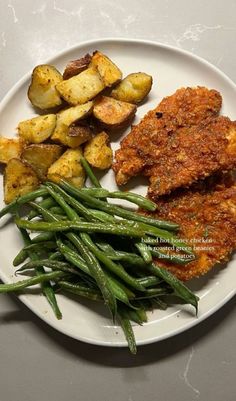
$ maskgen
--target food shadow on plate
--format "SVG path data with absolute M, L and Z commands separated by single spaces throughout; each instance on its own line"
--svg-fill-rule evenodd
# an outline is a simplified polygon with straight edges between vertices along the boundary
M 108 310 L 104 305 L 102 302 L 97 302 L 72 294 L 68 292 L 60 292 L 60 295 L 65 297 L 65 298 L 70 300 L 76 303 L 78 303 L 90 311 L 92 311 L 98 315 L 100 317 L 107 319 L 108 321 L 111 320 L 111 315 L 110 315 Z
M 213 332 L 229 321 L 234 316 L 236 308 L 236 297 L 230 300 L 229 302 L 207 319 L 201 322 L 196 326 L 189 329 L 177 335 L 155 343 L 138 347 L 138 351 L 135 356 L 130 354 L 128 348 L 124 347 L 120 348 L 91 345 L 69 337 L 59 332 L 40 319 L 14 296 L 9 294 L 11 300 L 15 305 L 17 309 L 0 315 L 0 324 L 9 324 L 17 322 L 23 323 L 31 322 L 36 335 L 38 331 L 40 336 L 45 336 L 50 341 L 56 352 L 57 348 L 65 350 L 68 354 L 78 358 L 78 360 L 84 361 L 100 366 L 124 368 L 140 367 L 159 362 L 182 352 L 186 349 L 202 341 L 200 340 Z

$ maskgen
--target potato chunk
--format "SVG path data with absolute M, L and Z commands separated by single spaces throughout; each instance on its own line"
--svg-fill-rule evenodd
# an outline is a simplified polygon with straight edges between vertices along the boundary
M 106 87 L 110 87 L 118 82 L 122 79 L 122 73 L 118 67 L 105 55 L 99 51 L 95 51 L 93 54 L 91 64 L 92 66 L 96 67 L 103 80 Z
M 111 167 L 112 163 L 113 154 L 110 145 L 109 137 L 106 132 L 102 131 L 104 132 L 99 133 L 86 144 L 84 150 L 84 156 L 91 165 L 99 169 L 107 169 Z
M 90 127 L 86 125 L 77 125 L 77 124 L 69 127 L 68 137 L 71 139 L 72 138 L 80 138 L 80 142 L 81 144 L 86 142 L 92 138 L 92 131 Z
M 8 163 L 9 160 L 13 158 L 20 158 L 21 153 L 23 149 L 25 142 L 20 138 L 12 138 L 12 139 L 0 136 L 0 163 Z
M 58 70 L 53 66 L 44 64 L 46 65 L 39 65 L 35 67 L 32 74 L 31 83 L 29 87 L 28 93 L 28 97 L 31 102 L 33 106 L 37 107 L 43 110 L 54 107 L 59 106 L 62 102 L 60 96 L 56 88 L 57 84 L 63 80 L 62 76 Z
M 82 152 L 80 148 L 74 149 L 67 149 L 63 155 L 54 163 L 49 167 L 47 178 L 54 182 L 59 183 L 62 178 L 66 180 L 77 187 L 81 187 L 84 185 L 85 177 L 85 172 L 80 162 L 80 159 L 82 155 Z
M 63 148 L 61 146 L 53 144 L 33 144 L 26 147 L 23 151 L 21 157 L 22 160 L 27 162 L 34 170 L 41 181 L 46 181 L 48 168 L 61 156 L 63 152 Z
M 85 56 L 79 59 L 71 61 L 67 64 L 65 70 L 63 74 L 63 79 L 65 80 L 70 78 L 73 76 L 77 75 L 86 69 L 87 69 L 90 63 L 92 58 L 90 54 L 86 54 Z
M 134 116 L 137 109 L 135 105 L 108 97 L 102 95 L 95 104 L 93 111 L 94 116 L 102 123 L 109 128 L 120 128 L 130 123 L 131 120 Z
M 96 68 L 90 67 L 79 74 L 67 80 L 63 81 L 57 85 L 57 89 L 62 97 L 70 104 L 73 105 L 83 104 L 94 98 L 97 94 L 103 90 L 105 86 L 101 77 Z
M 119 83 L 112 91 L 110 96 L 118 100 L 125 101 L 131 103 L 137 104 L 143 101 L 150 91 L 152 86 L 152 77 L 145 73 L 140 72 L 138 73 L 134 73 L 130 74 Z
M 56 124 L 56 115 L 54 114 L 47 114 L 49 115 L 45 115 L 36 117 L 20 122 L 18 126 L 18 132 L 19 136 L 27 142 L 30 143 L 35 143 L 37 144 L 42 142 L 49 138 L 53 132 L 55 128 Z
M 37 176 L 31 166 L 17 158 L 12 158 L 14 159 L 9 160 L 4 173 L 4 200 L 6 204 L 10 203 L 17 197 L 25 194 L 36 189 L 39 185 L 39 181 Z
M 71 133 L 70 126 L 74 123 L 88 116 L 92 112 L 93 102 L 91 101 L 82 105 L 78 105 L 74 107 L 71 107 L 58 113 L 57 116 L 57 120 L 56 127 L 51 138 L 52 140 L 60 143 L 67 146 L 74 148 L 78 147 L 81 144 L 88 140 L 90 136 L 86 136 L 81 131 L 81 136 L 77 130 L 77 136 L 72 136 Z

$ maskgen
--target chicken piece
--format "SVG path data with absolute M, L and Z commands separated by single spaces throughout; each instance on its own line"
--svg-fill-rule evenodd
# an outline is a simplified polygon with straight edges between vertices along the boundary
M 174 189 L 191 185 L 193 182 L 206 177 L 217 171 L 229 171 L 236 166 L 236 122 L 232 122 L 229 118 L 220 116 L 221 117 L 212 118 L 195 127 L 179 129 L 176 133 L 172 134 L 153 165 L 149 167 L 145 170 L 145 175 L 150 176 L 149 196 L 154 199 L 160 195 L 168 194 Z
M 120 149 L 116 151 L 116 160 L 113 166 L 114 171 L 116 174 L 116 180 L 118 185 L 125 184 L 131 177 L 140 174 L 145 166 L 149 165 L 154 163 L 171 136 L 180 129 L 197 125 L 209 117 L 214 117 L 218 115 L 221 107 L 222 101 L 220 93 L 215 90 L 210 90 L 204 87 L 198 87 L 196 88 L 182 88 L 178 90 L 172 95 L 164 98 L 158 106 L 153 110 L 147 113 L 146 115 L 138 125 L 132 127 L 131 132 L 122 140 Z
M 183 265 L 172 264 L 160 259 L 155 262 L 159 265 L 166 268 L 183 281 L 202 275 L 209 271 L 217 263 L 226 261 L 232 252 L 236 247 L 236 184 L 231 175 L 227 174 L 219 177 L 210 177 L 204 181 L 194 185 L 189 189 L 179 190 L 168 196 L 160 197 L 158 201 L 158 211 L 153 213 L 149 213 L 149 216 L 173 221 L 180 225 L 179 237 L 187 241 L 188 245 L 192 246 L 196 254 L 196 259 L 183 266 Z

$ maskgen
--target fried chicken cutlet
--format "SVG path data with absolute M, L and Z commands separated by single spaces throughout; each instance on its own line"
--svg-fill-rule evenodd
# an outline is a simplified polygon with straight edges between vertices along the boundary
M 164 98 L 155 109 L 147 113 L 140 123 L 132 128 L 130 133 L 122 140 L 120 149 L 116 151 L 115 160 L 113 165 L 113 169 L 116 175 L 116 180 L 118 185 L 125 184 L 132 177 L 142 173 L 145 167 L 153 164 L 159 156 L 173 134 L 182 128 L 195 126 L 199 124 L 209 117 L 216 117 L 221 109 L 222 99 L 220 93 L 215 90 L 210 90 L 204 87 L 197 87 L 195 88 L 182 88 L 178 90 L 172 95 Z
M 144 174 L 150 177 L 149 196 L 155 198 L 161 195 L 167 194 L 179 187 L 187 187 L 197 180 L 202 179 L 218 171 L 228 171 L 236 167 L 236 122 L 232 122 L 229 118 L 221 116 L 214 118 L 210 118 L 199 125 L 189 128 L 186 127 L 178 130 L 170 137 L 163 150 L 156 159 L 155 163 L 151 166 L 147 167 Z
M 193 261 L 185 265 L 172 264 L 160 259 L 155 262 L 159 265 L 166 268 L 183 281 L 202 275 L 209 271 L 215 264 L 226 261 L 236 246 L 236 184 L 231 175 L 227 174 L 220 177 L 210 177 L 204 181 L 194 185 L 189 189 L 178 190 L 167 196 L 160 197 L 158 201 L 158 212 L 150 213 L 149 216 L 169 220 L 178 223 L 180 227 L 179 237 L 187 240 L 187 243 L 194 248 L 197 258 Z

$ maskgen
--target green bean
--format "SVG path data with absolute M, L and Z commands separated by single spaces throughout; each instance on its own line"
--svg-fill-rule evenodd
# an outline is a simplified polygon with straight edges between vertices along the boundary
M 113 256 L 116 257 L 116 252 L 112 246 L 106 242 L 96 239 L 95 244 L 96 242 L 96 244 L 102 251 L 106 252 L 107 256 L 108 254 L 110 258 L 111 257 Z
M 120 323 L 126 338 L 130 351 L 132 354 L 136 354 L 137 352 L 136 343 L 134 334 L 130 320 L 126 317 L 124 312 L 122 308 L 119 308 L 118 316 L 119 316 Z
M 113 288 L 114 289 L 114 293 L 117 295 L 117 299 L 121 300 L 122 301 L 121 297 L 123 292 L 126 294 L 126 299 L 133 300 L 135 297 L 135 295 L 133 291 L 129 288 L 122 282 L 118 279 L 116 278 L 108 272 L 105 272 L 106 275 L 110 284 Z M 123 296 L 123 301 L 125 304 L 124 299 L 125 299 Z M 118 293 L 120 294 L 118 297 Z
M 15 221 L 21 231 L 29 240 L 25 242 L 25 246 L 14 259 L 15 265 L 24 262 L 29 255 L 31 260 L 19 268 L 17 273 L 35 269 L 36 276 L 12 284 L 0 285 L 0 292 L 16 291 L 41 282 L 42 289 L 57 316 L 61 317 L 51 280 L 56 282 L 55 287 L 62 291 L 68 292 L 94 300 L 103 300 L 111 312 L 114 320 L 117 313 L 122 328 L 127 339 L 131 352 L 136 353 L 135 339 L 130 320 L 140 324 L 148 320 L 145 309 L 152 308 L 155 302 L 161 309 L 167 306 L 162 300 L 162 296 L 175 295 L 184 301 L 194 306 L 197 312 L 198 298 L 182 283 L 166 270 L 152 263 L 152 256 L 165 260 L 183 265 L 193 260 L 194 254 L 192 249 L 173 232 L 178 229 L 178 225 L 172 222 L 153 219 L 107 202 L 107 198 L 123 199 L 136 204 L 144 209 L 155 211 L 156 204 L 141 196 L 133 193 L 125 193 L 118 191 L 110 192 L 102 188 L 86 160 L 82 158 L 82 164 L 95 187 L 77 189 L 64 180 L 60 186 L 53 183 L 47 183 L 39 190 L 23 196 L 4 208 L 0 213 L 0 217 L 10 211 L 17 215 Z M 181 253 L 176 252 L 172 255 L 148 246 L 149 241 L 151 245 L 161 243 L 171 243 L 173 247 L 179 249 Z M 17 212 L 17 207 L 27 202 L 35 209 L 30 212 L 28 220 L 20 218 Z M 110 243 L 99 240 L 99 235 L 89 236 L 98 233 L 117 236 L 110 239 L 114 247 L 128 250 L 128 252 L 116 250 Z M 31 240 L 26 230 L 42 232 Z M 47 259 L 39 259 L 35 252 L 40 252 L 45 249 Z M 40 201 L 32 202 L 36 197 L 42 197 L 46 198 Z M 122 247 L 127 237 L 131 237 L 128 244 Z M 52 269 L 51 273 L 45 273 L 44 267 Z M 38 215 L 43 217 L 32 221 L 28 221 Z M 138 249 L 129 252 L 133 245 Z M 192 258 L 184 256 L 182 251 Z M 124 266 L 129 268 L 129 272 L 125 270 Z M 76 275 L 79 279 L 75 283 Z
M 131 192 L 126 192 L 116 191 L 114 192 L 109 192 L 108 198 L 123 199 L 135 204 L 141 207 L 145 210 L 154 211 L 156 210 L 157 206 L 155 203 L 148 199 L 142 196 Z
M 93 205 L 92 206 L 96 206 L 104 211 L 107 211 L 108 213 L 120 215 L 122 217 L 126 217 L 131 219 L 136 220 L 142 223 L 138 227 L 138 224 L 136 228 L 142 229 L 150 234 L 152 234 L 169 241 L 172 243 L 174 242 L 175 246 L 183 248 L 185 252 L 192 255 L 193 251 L 187 247 L 185 243 L 181 241 L 176 237 L 172 234 L 167 231 L 158 228 L 142 222 L 144 221 L 146 222 L 150 220 L 144 216 L 138 215 L 134 213 L 118 207 L 117 206 L 108 204 L 100 201 L 101 200 L 94 199 L 88 195 L 85 194 L 80 197 L 87 202 L 90 198 L 90 205 L 92 200 Z M 73 187 L 66 183 L 61 186 L 66 189 L 70 192 L 68 187 L 72 188 L 71 193 L 75 195 L 83 194 L 82 190 Z M 151 260 L 151 253 L 146 250 L 144 254 L 146 260 Z M 135 228 L 133 221 L 125 221 L 124 223 L 134 228 Z M 142 249 L 144 248 L 141 244 L 140 247 Z M 154 222 L 157 221 L 153 219 Z M 118 208 L 119 214 L 117 211 Z M 94 205 L 95 201 L 96 205 Z
M 79 251 L 86 262 L 90 271 L 92 275 L 95 279 L 102 293 L 104 300 L 105 304 L 107 305 L 110 310 L 114 320 L 117 312 L 116 298 L 115 298 L 110 286 L 104 273 L 97 259 L 90 251 L 86 245 L 81 241 L 78 244 Z
M 20 250 L 20 251 L 15 257 L 13 261 L 13 266 L 15 266 L 15 267 L 19 265 L 25 261 L 28 257 L 28 253 L 24 248 Z
M 120 301 L 124 304 L 133 309 L 138 309 L 130 303 L 130 298 L 131 300 L 136 297 L 135 296 L 127 287 L 113 276 L 106 272 L 105 274 L 106 276 L 111 289 L 114 294 L 115 298 Z
M 144 292 L 145 288 L 137 282 L 135 278 L 131 277 L 123 268 L 123 267 L 116 264 L 106 256 L 106 254 L 98 249 L 91 239 L 89 235 L 85 233 L 81 233 L 80 236 L 82 240 L 85 245 L 97 259 L 105 265 L 109 270 L 120 278 L 132 287 Z M 55 196 L 55 192 L 51 189 L 51 195 L 55 198 L 53 199 L 58 199 L 60 205 L 69 218 L 73 221 L 78 221 L 79 217 L 69 205 L 59 196 Z M 80 249 L 80 242 L 78 245 Z
M 40 243 L 48 241 L 55 239 L 55 233 L 53 232 L 43 232 L 38 235 L 32 238 L 31 242 L 34 243 Z
M 141 317 L 137 310 L 133 310 L 129 308 L 124 308 L 123 306 L 123 313 L 126 318 L 140 325 L 142 325 L 144 321 Z
M 60 186 L 67 191 L 72 195 L 81 199 L 87 203 L 93 208 L 98 208 L 96 209 L 102 210 L 110 214 L 119 216 L 127 219 L 145 223 L 151 225 L 156 226 L 154 227 L 164 228 L 168 230 L 175 230 L 180 227 L 176 224 L 171 222 L 154 219 L 129 211 L 119 206 L 114 205 L 106 203 L 98 199 L 93 198 L 79 189 L 74 187 L 64 180 L 61 180 Z
M 115 223 L 118 221 L 114 217 L 102 211 L 93 209 L 88 209 L 91 214 L 92 214 L 95 219 L 100 221 L 103 222 Z
M 43 241 L 45 242 L 35 243 L 31 243 L 31 244 L 24 247 L 23 250 L 30 251 L 34 251 L 38 252 L 39 251 L 43 251 L 44 249 L 45 248 L 50 250 L 51 249 L 55 249 L 57 247 L 55 242 L 51 241 Z
M 116 298 L 125 303 L 129 304 L 129 299 L 130 299 L 134 298 L 135 294 L 126 287 L 123 284 L 107 273 L 105 273 L 105 274 L 110 286 L 111 286 L 113 291 Z M 68 261 L 80 269 L 87 274 L 93 276 L 85 262 L 81 257 L 80 255 L 70 249 L 64 244 L 59 239 L 58 244 L 59 248 L 61 252 Z
M 46 273 L 27 279 L 15 282 L 16 283 L 6 284 L 0 284 L 0 293 L 4 293 L 18 291 L 30 286 L 32 286 L 41 283 L 48 282 L 52 280 L 56 280 L 60 278 L 65 277 L 65 273 L 61 271 L 53 271 L 55 272 Z
M 62 318 L 62 314 L 57 303 L 57 301 L 54 290 L 51 285 L 50 282 L 41 282 L 41 287 L 43 294 L 46 298 L 50 305 L 57 319 L 61 319 Z M 30 245 L 32 242 L 26 230 L 22 229 L 20 229 L 21 234 L 25 245 Z M 31 250 L 28 250 L 27 252 L 30 259 L 33 261 L 38 259 L 37 255 Z M 45 269 L 44 271 L 43 267 L 40 267 L 36 269 L 36 273 L 38 276 L 41 275 L 45 274 Z
M 146 264 L 148 264 L 152 262 L 152 255 L 148 248 L 144 243 L 140 242 L 136 242 L 135 245 Z
M 68 264 L 69 263 L 48 259 L 41 259 L 37 260 L 34 260 L 27 263 L 26 263 L 17 270 L 16 273 L 22 272 L 26 270 L 30 270 L 39 268 L 40 267 L 47 267 L 52 269 L 53 270 L 58 270 L 66 272 L 77 275 L 80 275 L 78 270 Z
M 128 220 L 121 220 L 123 219 L 117 220 L 112 216 L 102 211 L 90 209 L 90 211 L 95 217 L 101 221 L 106 222 L 121 224 L 127 225 L 136 228 L 143 229 L 147 233 L 154 235 L 168 243 L 170 243 L 177 247 L 182 249 L 185 253 L 191 255 L 194 259 L 194 254 L 191 248 L 187 244 L 171 233 L 165 230 L 159 229 L 159 228 L 142 223 L 139 223 Z M 145 245 L 158 243 L 158 241 L 153 238 L 145 237 L 144 241 Z M 149 261 L 151 258 L 150 252 L 149 254 Z M 144 247 L 140 246 L 141 250 Z
M 89 164 L 86 159 L 82 156 L 81 155 L 80 161 L 90 180 L 94 187 L 100 188 L 101 186 L 100 182 L 99 181 L 94 174 Z
M 89 222 L 73 221 L 68 221 L 48 222 L 43 222 L 39 221 L 33 222 L 18 218 L 16 218 L 15 222 L 18 227 L 28 229 L 32 231 L 39 231 L 60 232 L 65 231 L 74 230 L 82 232 L 95 233 L 94 232 L 133 237 L 142 237 L 144 234 L 144 232 L 130 227 L 121 226 L 117 226 L 112 224 L 106 224 Z
M 58 251 L 54 252 L 49 256 L 50 261 L 51 260 L 55 260 L 62 261 L 64 259 L 60 252 Z
M 77 253 L 73 251 L 60 240 L 57 241 L 57 242 L 59 250 L 66 260 L 71 263 L 75 266 L 80 269 L 85 273 L 92 276 L 92 275 L 87 265 L 81 256 Z
M 48 197 L 44 199 L 39 203 L 42 207 L 43 207 L 47 209 L 49 209 L 54 206 L 55 206 L 55 202 L 52 197 Z M 32 210 L 28 215 L 28 220 L 34 219 L 33 218 L 38 216 L 38 212 L 36 210 Z
M 173 290 L 175 295 L 182 299 L 187 303 L 190 303 L 195 309 L 197 314 L 198 310 L 198 302 L 199 298 L 189 289 L 180 281 L 172 274 L 169 271 L 154 264 L 149 264 L 151 265 L 147 265 L 147 268 L 152 274 L 157 276 L 161 278 L 167 283 L 168 283 Z
M 107 280 L 113 293 L 114 293 L 115 297 L 124 303 L 132 307 L 129 302 L 129 298 L 133 298 L 134 294 L 127 288 L 121 283 L 119 282 L 113 277 L 107 273 L 104 273 Z M 59 241 L 58 242 L 59 248 L 63 254 L 65 258 L 75 265 L 80 268 L 86 273 L 91 275 L 91 273 L 87 266 L 84 262 L 83 260 L 78 254 L 71 250 Z M 80 239 L 76 237 L 73 237 L 72 240 L 75 245 L 80 249 L 81 243 Z
M 159 297 L 166 296 L 171 294 L 172 296 L 173 292 L 168 288 L 162 287 L 160 288 L 150 288 L 146 289 L 146 292 L 139 295 L 134 299 L 139 300 L 151 299 L 154 298 L 158 296 Z
M 126 283 L 132 287 L 140 291 L 144 291 L 145 289 L 136 279 L 131 276 L 124 270 L 122 266 L 120 267 L 110 259 L 108 258 L 104 252 L 99 250 L 98 248 L 93 242 L 89 236 L 83 234 L 82 239 L 83 241 L 90 251 L 96 256 L 98 260 L 104 264 L 110 271 L 121 279 Z
M 48 191 L 54 199 L 60 206 L 63 204 L 63 200 L 69 204 L 71 206 L 81 215 L 87 220 L 90 221 L 96 221 L 96 220 L 86 207 L 83 206 L 80 202 L 73 198 L 58 186 L 55 185 L 51 183 L 47 183 L 47 187 Z
M 138 267 L 142 267 L 146 264 L 142 258 L 136 254 L 122 251 L 115 250 L 108 244 L 101 242 L 97 242 L 96 240 L 96 245 L 102 250 L 106 253 L 107 257 L 113 260 L 124 262 L 129 265 Z
M 54 206 L 48 209 L 54 214 L 56 214 L 60 216 L 65 216 L 63 211 L 60 207 L 56 206 Z
M 88 265 L 88 269 L 90 273 L 95 279 L 100 289 L 104 299 L 105 304 L 107 305 L 114 319 L 116 315 L 117 311 L 116 299 L 114 295 L 99 263 L 95 256 L 94 256 L 84 244 L 82 240 L 78 237 L 73 237 L 72 235 L 72 240 L 76 241 L 76 245 L 87 264 Z M 65 212 L 76 217 L 77 217 L 76 213 L 71 209 L 69 205 L 68 206 L 64 200 L 59 197 L 55 196 L 54 191 L 51 190 L 52 195 L 60 201 L 60 206 L 62 206 Z M 57 219 L 49 212 L 45 210 L 43 215 L 48 219 L 52 221 L 53 219 L 53 223 L 44 223 L 53 225 L 58 224 Z M 76 224 L 82 224 L 81 222 L 73 223 Z M 64 255 L 66 258 L 68 261 L 68 256 Z M 69 235 L 68 238 L 71 239 L 71 235 Z M 94 224 L 92 223 L 88 223 L 89 225 Z M 86 268 L 87 271 L 87 265 Z
M 50 210 L 54 208 L 45 208 L 41 205 L 39 204 L 41 203 L 34 202 L 30 201 L 32 202 L 29 202 L 29 205 L 33 207 L 37 213 L 38 216 L 42 215 L 43 216 L 42 212 L 43 214 L 46 211 L 52 211 Z M 65 215 L 59 214 L 57 216 L 57 221 L 61 221 L 66 219 Z M 54 215 L 55 217 L 55 213 L 53 213 Z
M 17 198 L 12 202 L 3 208 L 0 212 L 0 218 L 6 214 L 10 212 L 16 208 L 14 207 L 17 207 L 24 204 L 29 202 L 30 201 L 39 197 L 41 197 L 47 195 L 47 191 L 43 188 L 39 188 L 39 189 L 21 196 Z
M 101 199 L 106 199 L 108 197 L 109 193 L 109 191 L 101 187 L 82 187 L 81 189 L 83 192 L 88 194 L 93 197 Z
M 142 306 L 140 301 L 138 301 L 139 308 L 137 309 L 136 313 L 139 317 L 140 321 L 144 322 L 143 323 L 148 321 L 148 320 L 147 316 L 146 311 L 143 306 Z
M 159 277 L 153 276 L 149 276 L 140 278 L 136 279 L 146 288 L 147 287 L 156 285 L 161 283 L 161 279 Z
M 155 298 L 152 298 L 152 303 L 153 303 L 159 307 L 159 309 L 164 310 L 166 310 L 168 306 L 167 303 L 157 297 L 153 297 Z
M 63 290 L 72 293 L 72 294 L 81 296 L 91 300 L 100 301 L 104 300 L 101 294 L 101 293 L 93 289 L 87 288 L 89 287 L 84 287 L 80 285 L 76 284 L 73 284 L 67 281 L 59 281 L 58 284 L 61 288 Z
M 60 252 L 66 259 L 67 260 L 86 273 L 86 274 L 90 275 L 90 272 L 87 266 L 84 261 L 78 254 L 72 255 L 68 254 L 68 250 L 71 251 L 71 249 L 70 249 L 63 244 L 61 240 L 57 240 L 57 244 L 59 248 Z M 59 219 L 48 210 L 37 204 L 35 206 L 43 216 L 44 217 L 46 221 L 57 222 L 58 220 Z M 72 233 L 66 233 L 66 237 L 77 247 L 77 246 L 80 241 L 80 240 L 76 234 Z M 67 248 L 67 253 L 65 249 L 65 248 Z M 68 208 L 70 208 L 69 205 Z
M 95 188 L 81 188 L 81 189 L 84 193 L 96 198 L 102 199 L 104 198 L 108 198 L 123 199 L 130 202 L 135 204 L 141 207 L 145 210 L 154 211 L 156 210 L 157 206 L 155 203 L 148 199 L 142 196 L 135 193 L 129 192 L 123 192 L 119 191 L 109 192 L 108 190 Z
M 186 249 L 186 244 L 178 239 L 177 237 L 165 230 L 159 229 L 156 227 L 140 222 L 135 226 L 133 221 L 124 221 L 126 222 L 119 221 L 120 224 L 124 223 L 124 224 L 134 228 L 141 229 L 150 234 L 152 234 L 169 241 L 174 242 L 175 246 L 178 247 L 184 248 L 185 252 L 189 254 L 193 254 L 192 250 L 187 247 Z M 104 203 L 85 194 L 85 197 L 89 198 L 96 202 L 100 202 L 100 206 L 102 205 L 101 209 L 104 211 L 108 206 L 107 213 L 110 209 L 111 214 L 115 214 L 117 213 L 113 210 L 117 208 L 123 211 L 120 215 L 124 212 L 126 214 L 128 213 L 131 218 L 130 213 L 136 217 L 137 216 L 141 217 L 141 219 L 148 219 L 143 216 L 138 215 L 120 208 L 114 205 L 111 205 L 106 203 L 104 208 Z M 148 251 L 147 249 L 145 255 L 146 260 L 151 260 L 151 254 L 147 255 Z M 76 191 L 76 195 L 80 190 L 80 193 L 83 193 L 82 190 L 72 187 L 67 183 L 66 185 L 68 185 Z M 71 202 L 71 196 L 67 195 L 66 201 Z M 53 184 L 53 188 L 59 191 L 59 187 Z M 83 195 L 82 199 L 86 200 Z M 139 248 L 143 248 L 141 244 Z M 70 190 L 67 188 L 68 192 Z M 106 220 L 107 222 L 107 217 Z M 95 213 L 94 214 L 95 217 Z

